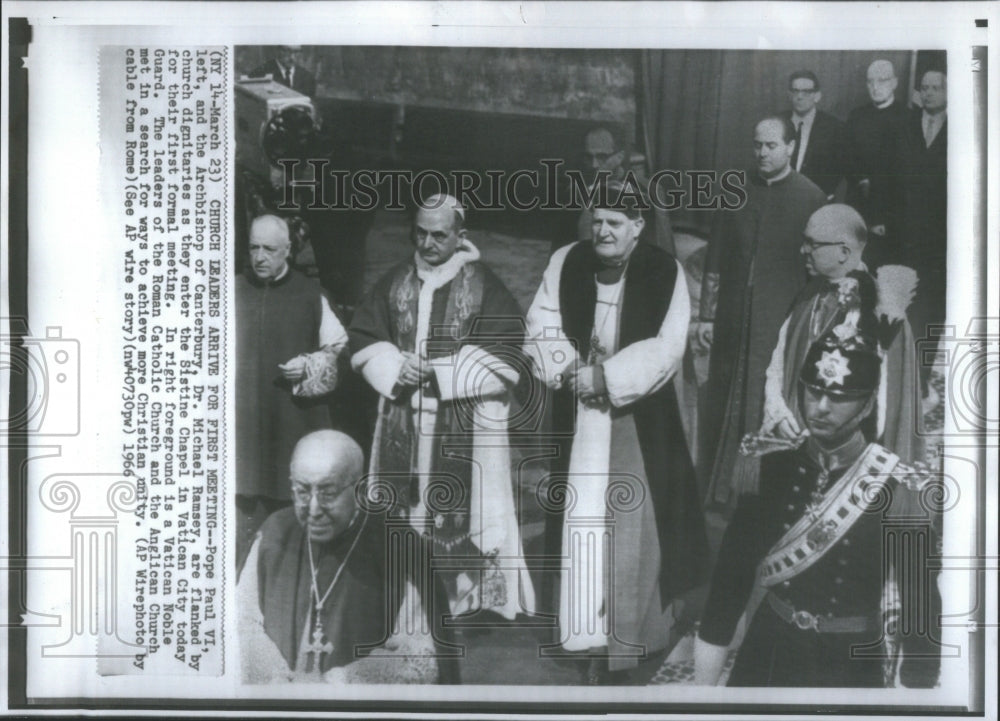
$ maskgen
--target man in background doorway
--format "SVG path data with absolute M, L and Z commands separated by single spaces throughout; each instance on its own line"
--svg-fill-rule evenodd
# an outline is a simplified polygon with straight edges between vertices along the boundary
M 818 109 L 822 94 L 817 76 L 811 70 L 798 70 L 789 76 L 789 94 L 792 110 L 785 114 L 791 121 L 795 129 L 796 146 L 791 161 L 793 169 L 810 179 L 826 193 L 828 199 L 832 199 L 843 176 L 844 126 L 840 120 L 829 114 Z
M 920 78 L 919 92 L 922 108 L 913 112 L 900 135 L 898 163 L 902 203 L 900 230 L 900 244 L 904 261 L 917 271 L 919 282 L 916 298 L 910 309 L 910 319 L 917 341 L 924 339 L 935 345 L 939 332 L 935 327 L 945 323 L 947 259 L 947 78 L 942 68 L 927 69 Z M 931 367 L 925 365 L 922 358 L 920 373 L 924 395 L 927 399 L 926 410 L 937 404 L 937 393 L 928 384 Z
M 847 121 L 847 203 L 860 212 L 869 229 L 869 241 L 865 257 L 867 264 L 873 269 L 887 263 L 895 263 L 906 259 L 899 258 L 899 204 L 898 179 L 895 174 L 896 154 L 895 150 L 907 113 L 904 103 L 896 101 L 895 94 L 898 82 L 893 64 L 887 59 L 878 59 L 869 65 L 866 75 L 867 90 L 871 102 L 852 110 Z
M 606 123 L 592 127 L 584 136 L 581 170 L 588 189 L 592 189 L 597 182 L 622 182 L 629 171 L 644 195 L 648 193 L 648 181 L 645 157 L 640 153 L 634 153 L 621 137 L 621 133 Z M 644 240 L 660 247 L 674 255 L 674 242 L 669 218 L 663 209 L 651 208 L 644 213 L 647 226 L 643 235 Z M 566 228 L 566 234 L 553 239 L 552 252 L 572 242 L 579 241 L 590 242 L 592 238 L 592 210 L 586 206 L 578 212 L 575 207 L 571 210 L 574 220 L 572 228 Z
M 277 47 L 275 56 L 252 71 L 251 77 L 260 77 L 270 74 L 274 81 L 311 98 L 315 97 L 316 89 L 316 80 L 312 73 L 301 65 L 302 48 L 298 45 L 283 45 Z

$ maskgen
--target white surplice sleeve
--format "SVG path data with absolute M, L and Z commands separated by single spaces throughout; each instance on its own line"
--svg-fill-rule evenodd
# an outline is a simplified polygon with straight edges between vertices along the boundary
M 575 243 L 559 249 L 553 255 L 543 275 L 542 282 L 526 316 L 526 331 L 525 354 L 532 360 L 536 376 L 550 388 L 560 388 L 566 370 L 579 362 L 577 349 L 566 337 L 563 331 L 559 300 L 559 285 L 563 264 L 568 253 Z
M 676 372 L 680 367 L 686 346 L 688 326 L 690 319 L 690 300 L 683 270 L 677 262 L 677 272 L 670 304 L 657 336 L 628 345 L 603 362 L 604 375 L 609 401 L 616 407 L 626 405 L 659 390 Z
M 319 350 L 301 355 L 305 360 L 304 375 L 302 380 L 294 385 L 292 393 L 298 396 L 314 397 L 328 393 L 334 390 L 337 384 L 337 359 L 348 343 L 348 334 L 333 311 L 326 297 L 321 294 L 319 298 L 321 310 L 321 321 L 318 333 L 318 342 Z
M 258 595 L 259 584 L 257 568 L 258 562 L 259 535 L 250 550 L 237 585 L 238 636 L 240 640 L 243 683 L 256 684 L 268 683 L 278 680 L 286 680 L 290 670 L 287 662 L 276 645 L 266 633 Z
M 331 307 L 325 295 L 320 295 L 321 307 L 321 321 L 318 336 L 320 348 L 336 348 L 338 352 L 344 348 L 348 342 L 347 332 Z
M 770 433 L 783 419 L 790 419 L 794 422 L 794 416 L 784 399 L 784 378 L 785 372 L 784 365 L 789 319 L 786 318 L 780 329 L 777 343 L 766 371 L 764 410 L 761 430 L 765 433 Z
M 397 393 L 396 384 L 405 359 L 402 353 L 394 344 L 387 341 L 379 341 L 364 348 L 353 355 L 351 359 L 352 369 L 360 373 L 371 386 L 381 395 L 391 399 L 396 397 Z

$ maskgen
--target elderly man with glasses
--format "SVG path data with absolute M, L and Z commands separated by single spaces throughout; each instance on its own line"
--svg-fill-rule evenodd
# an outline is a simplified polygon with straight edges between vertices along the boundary
M 764 412 L 762 435 L 797 441 L 809 434 L 803 420 L 796 383 L 807 351 L 818 338 L 849 321 L 855 324 L 860 322 L 873 330 L 883 362 L 876 413 L 863 429 L 871 440 L 879 440 L 892 448 L 907 462 L 923 460 L 923 444 L 914 427 L 915 407 L 919 399 L 916 393 L 916 356 L 912 332 L 906 318 L 906 309 L 912 299 L 916 278 L 914 270 L 901 266 L 883 266 L 873 278 L 861 259 L 867 242 L 867 229 L 859 213 L 847 205 L 834 204 L 822 207 L 811 216 L 804 232 L 802 251 L 811 280 L 799 296 L 783 324 L 766 374 Z
M 244 683 L 316 682 L 339 683 L 457 683 L 455 657 L 449 659 L 438 642 L 445 636 L 437 621 L 448 608 L 444 590 L 430 571 L 427 543 L 411 528 L 388 519 L 378 488 L 369 488 L 363 474 L 363 450 L 349 437 L 337 431 L 323 430 L 308 434 L 297 443 L 288 469 L 293 506 L 276 512 L 266 520 L 252 547 L 237 588 L 238 626 Z

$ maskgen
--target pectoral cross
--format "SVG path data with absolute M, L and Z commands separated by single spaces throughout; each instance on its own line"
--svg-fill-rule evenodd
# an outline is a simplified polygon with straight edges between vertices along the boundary
M 326 653 L 328 654 L 332 652 L 334 648 L 333 644 L 328 641 L 324 642 L 324 632 L 322 624 L 318 623 L 312 634 L 311 638 L 311 642 L 304 647 L 304 652 L 308 654 L 315 654 L 313 661 L 319 666 L 320 654 Z
M 608 351 L 601 342 L 596 333 L 592 337 L 590 343 L 589 363 L 592 364 L 598 363 L 603 360 L 608 355 Z

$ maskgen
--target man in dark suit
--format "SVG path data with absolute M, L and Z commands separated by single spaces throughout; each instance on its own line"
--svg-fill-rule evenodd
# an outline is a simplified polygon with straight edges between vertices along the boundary
M 261 77 L 268 74 L 272 75 L 274 81 L 311 98 L 315 97 L 316 89 L 315 77 L 305 68 L 300 65 L 301 46 L 293 45 L 279 46 L 276 56 L 258 67 L 251 73 L 251 77 Z
M 811 71 L 799 70 L 789 76 L 789 93 L 792 110 L 785 113 L 795 128 L 796 147 L 791 161 L 793 169 L 810 179 L 823 190 L 828 199 L 832 198 L 843 175 L 843 146 L 844 130 L 842 121 L 816 108 L 822 97 L 818 77 Z
M 871 103 L 852 109 L 847 121 L 847 202 L 861 213 L 869 228 L 870 240 L 865 256 L 867 263 L 872 269 L 888 263 L 901 262 L 899 243 L 899 221 L 900 207 L 899 190 L 895 167 L 897 143 L 908 114 L 904 103 L 896 101 L 894 95 L 898 82 L 892 62 L 880 58 L 870 64 L 866 75 L 867 87 Z
M 945 72 L 940 69 L 927 69 L 921 77 L 919 89 L 922 109 L 915 111 L 907 120 L 900 135 L 897 160 L 902 206 L 900 245 L 904 260 L 917 271 L 919 282 L 916 296 L 910 310 L 910 320 L 916 339 L 929 338 L 932 325 L 941 325 L 945 319 L 945 291 L 947 248 L 947 85 Z M 931 369 L 921 367 L 921 383 L 926 397 L 929 392 L 926 382 Z

